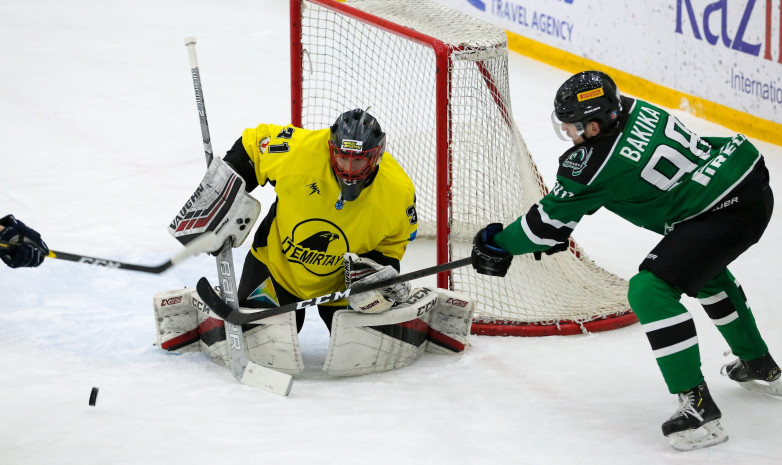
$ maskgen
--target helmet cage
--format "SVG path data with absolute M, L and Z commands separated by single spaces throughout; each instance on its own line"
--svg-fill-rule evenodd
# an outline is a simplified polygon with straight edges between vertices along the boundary
M 379 162 L 382 155 L 383 146 L 377 146 L 367 150 L 361 150 L 361 141 L 344 140 L 342 149 L 338 147 L 330 140 L 328 141 L 332 168 L 336 176 L 341 180 L 347 183 L 352 183 L 365 180 L 373 173 Z M 346 148 L 351 145 L 354 148 Z

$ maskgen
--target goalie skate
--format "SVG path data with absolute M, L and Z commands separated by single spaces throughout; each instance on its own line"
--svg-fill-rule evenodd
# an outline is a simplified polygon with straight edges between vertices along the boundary
M 727 376 L 732 380 L 736 381 L 740 386 L 748 390 L 776 396 L 782 396 L 782 378 L 780 369 L 768 352 L 763 356 L 753 360 L 745 361 L 738 358 L 732 362 L 723 366 L 720 371 L 722 375 Z M 730 352 L 726 352 L 725 356 L 730 355 Z

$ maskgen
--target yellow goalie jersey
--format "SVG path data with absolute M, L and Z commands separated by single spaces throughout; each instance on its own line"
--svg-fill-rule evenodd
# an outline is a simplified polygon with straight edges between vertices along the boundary
M 293 295 L 306 299 L 344 289 L 343 256 L 346 251 L 359 254 L 375 251 L 401 262 L 408 242 L 415 238 L 417 227 L 414 185 L 398 162 L 387 153 L 383 155 L 376 178 L 363 189 L 357 199 L 338 205 L 340 189 L 331 167 L 328 142 L 330 129 L 308 130 L 296 127 L 263 124 L 243 131 L 242 144 L 251 160 L 259 185 L 272 184 L 278 197 L 255 235 L 251 253 L 269 268 L 275 280 Z

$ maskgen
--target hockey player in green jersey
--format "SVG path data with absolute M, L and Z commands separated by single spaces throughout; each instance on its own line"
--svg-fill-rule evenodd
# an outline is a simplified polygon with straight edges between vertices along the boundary
M 588 71 L 571 76 L 556 92 L 552 120 L 560 137 L 575 144 L 561 156 L 556 183 L 552 190 L 520 218 L 505 227 L 495 222 L 477 233 L 472 252 L 473 266 L 481 274 L 504 276 L 514 255 L 565 250 L 570 235 L 583 216 L 605 208 L 636 225 L 664 235 L 643 261 L 629 283 L 628 300 L 645 331 L 669 391 L 679 397 L 679 410 L 661 426 L 674 449 L 689 450 L 721 443 L 729 438 L 720 424 L 721 413 L 710 394 L 702 373 L 696 330 L 692 317 L 680 302 L 682 293 L 697 298 L 738 359 L 723 367 L 723 373 L 747 388 L 782 396 L 780 372 L 760 334 L 740 285 L 726 267 L 760 238 L 772 215 L 773 198 L 763 157 L 743 134 L 727 137 L 698 137 L 667 111 L 643 101 L 622 96 L 611 78 L 602 72 Z

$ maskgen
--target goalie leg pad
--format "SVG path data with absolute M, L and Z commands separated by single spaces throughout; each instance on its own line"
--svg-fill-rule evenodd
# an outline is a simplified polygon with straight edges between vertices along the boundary
M 460 293 L 442 289 L 437 289 L 439 297 L 437 306 L 432 312 L 430 323 L 429 343 L 427 345 L 427 352 L 446 354 L 461 353 L 469 344 L 469 339 L 473 317 L 474 303 L 467 295 Z
M 178 353 L 203 351 L 213 362 L 229 367 L 224 321 L 213 316 L 209 309 L 199 297 L 195 288 L 160 292 L 153 300 L 157 334 L 157 345 L 165 350 Z M 304 367 L 297 334 L 294 312 L 290 312 L 261 320 L 263 324 L 251 323 L 243 326 L 244 345 L 248 360 L 257 364 L 290 374 L 302 373 Z
M 244 180 L 226 163 L 222 159 L 214 158 L 203 179 L 196 190 L 181 209 L 168 227 L 169 233 L 185 245 L 205 232 L 213 232 L 217 235 L 215 243 L 204 246 L 215 250 L 204 250 L 200 252 L 216 252 L 230 237 L 233 247 L 240 246 L 252 230 L 253 225 L 260 214 L 261 206 L 258 201 L 246 193 Z
M 323 371 L 333 376 L 351 376 L 389 371 L 408 365 L 422 356 L 426 349 L 432 310 L 437 306 L 438 292 L 429 288 L 419 288 L 414 290 L 406 301 L 385 312 L 373 314 L 359 313 L 349 309 L 336 311 L 334 316 L 329 346 Z
M 290 312 L 263 319 L 261 323 L 249 323 L 243 326 L 243 333 L 244 345 L 248 360 L 259 365 L 292 375 L 301 373 L 304 368 L 296 327 L 295 316 L 294 312 Z M 199 312 L 199 326 L 201 333 L 200 345 L 201 351 L 205 353 L 215 362 L 227 367 L 228 361 L 224 321 Z
M 248 359 L 256 364 L 293 375 L 301 373 L 304 369 L 302 356 L 299 344 L 295 312 L 288 312 L 261 320 L 262 324 L 252 324 L 245 325 L 248 329 L 244 332 L 245 340 L 245 346 L 248 352 Z
M 195 352 L 199 351 L 199 329 L 198 312 L 191 302 L 191 296 L 196 293 L 194 289 L 180 289 L 161 292 L 153 297 L 153 305 L 157 338 L 156 345 L 164 350 L 176 353 Z

